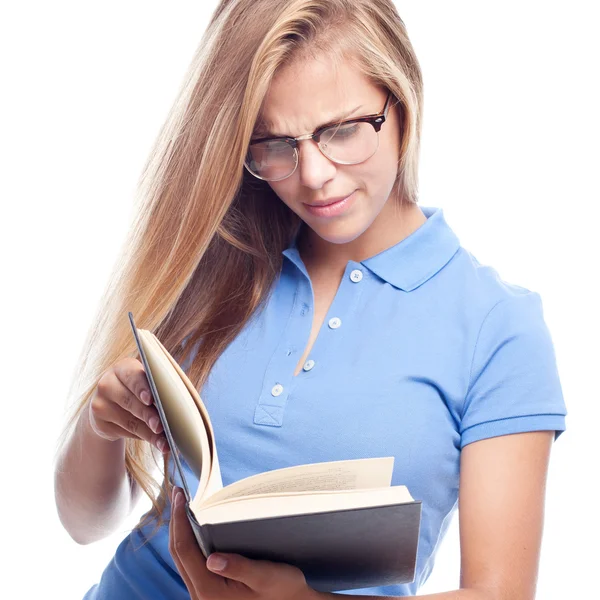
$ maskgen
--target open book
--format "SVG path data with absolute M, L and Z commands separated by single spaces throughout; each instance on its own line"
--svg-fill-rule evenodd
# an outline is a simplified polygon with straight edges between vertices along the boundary
M 186 499 L 186 513 L 204 557 L 215 551 L 238 553 L 252 559 L 282 562 L 295 565 L 303 571 L 309 585 L 319 591 L 337 591 L 410 582 L 414 579 L 422 503 L 413 499 L 405 486 L 391 486 L 394 457 L 355 459 L 294 466 L 260 473 L 223 487 L 214 433 L 207 410 L 194 386 L 179 365 L 151 331 L 136 328 L 131 311 L 129 318 L 138 349 L 175 464 L 181 478 Z M 192 497 L 182 468 L 180 454 L 200 481 Z

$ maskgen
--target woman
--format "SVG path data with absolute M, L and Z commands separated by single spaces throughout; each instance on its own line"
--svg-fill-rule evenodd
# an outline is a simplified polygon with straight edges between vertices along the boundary
M 423 100 L 421 72 L 403 24 L 391 1 L 381 0 L 223 0 L 216 9 L 179 96 L 144 171 L 135 222 L 82 357 L 80 389 L 56 467 L 57 510 L 65 527 L 78 543 L 90 543 L 114 531 L 145 491 L 154 507 L 120 545 L 100 581 L 87 592 L 86 599 L 155 598 L 299 599 L 357 595 L 414 596 L 431 572 L 438 547 L 460 502 L 461 589 L 434 595 L 438 598 L 534 598 L 543 516 L 545 481 L 552 441 L 564 430 L 566 413 L 551 340 L 538 294 L 505 281 L 463 248 L 438 207 L 418 207 L 418 159 Z M 296 568 L 232 555 L 221 573 L 197 551 L 167 479 L 157 482 L 152 471 L 155 447 L 163 452 L 162 474 L 174 472 L 142 368 L 137 359 L 126 311 L 133 312 L 138 327 L 152 330 L 180 363 L 201 392 L 215 429 L 224 484 L 267 470 L 311 462 L 394 455 L 393 484 L 404 484 L 423 505 L 415 581 L 411 583 L 326 594 L 310 589 Z

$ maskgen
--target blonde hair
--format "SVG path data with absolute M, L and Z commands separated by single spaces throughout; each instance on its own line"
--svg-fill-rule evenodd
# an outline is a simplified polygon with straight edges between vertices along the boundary
M 391 0 L 222 0 L 213 14 L 173 106 L 161 130 L 139 180 L 133 220 L 78 361 L 68 400 L 72 399 L 69 416 L 57 444 L 58 456 L 101 377 L 116 361 L 137 355 L 127 313 L 132 311 L 138 327 L 152 331 L 179 363 L 187 359 L 192 348 L 199 348 L 188 369 L 188 376 L 200 391 L 215 361 L 265 300 L 282 265 L 282 254 L 302 222 L 277 196 L 266 182 L 256 179 L 243 168 L 247 148 L 265 96 L 276 73 L 284 65 L 326 52 L 334 61 L 349 60 L 373 82 L 392 91 L 402 112 L 402 138 L 395 190 L 400 202 L 417 202 L 418 166 L 422 109 L 422 81 L 420 68 L 404 25 Z M 142 526 L 150 519 L 158 519 L 154 533 L 163 523 L 161 515 L 171 488 L 167 476 L 160 485 L 149 470 L 154 457 L 147 442 L 127 438 L 126 443 L 126 469 L 152 501 L 152 508 L 137 525 Z M 165 456 L 161 470 L 166 474 L 168 461 Z

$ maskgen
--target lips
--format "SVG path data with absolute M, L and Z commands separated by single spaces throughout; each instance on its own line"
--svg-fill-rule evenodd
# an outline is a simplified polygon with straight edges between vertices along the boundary
M 322 202 L 316 203 L 304 203 L 309 206 L 316 207 L 322 207 L 330 205 L 343 200 L 349 196 L 351 195 L 351 193 L 346 195 L 333 198 L 331 198 Z
M 306 211 L 316 217 L 321 218 L 332 218 L 340 216 L 347 212 L 347 211 L 355 201 L 355 191 L 348 196 L 339 199 L 335 198 L 331 198 L 319 204 L 304 204 Z

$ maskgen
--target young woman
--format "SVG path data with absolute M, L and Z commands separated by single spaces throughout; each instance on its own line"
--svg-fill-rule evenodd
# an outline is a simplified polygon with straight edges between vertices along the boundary
M 461 589 L 434 595 L 440 599 L 533 599 L 542 531 L 546 474 L 552 442 L 564 430 L 566 413 L 551 340 L 538 293 L 505 281 L 463 248 L 438 207 L 418 206 L 418 160 L 423 101 L 421 71 L 400 17 L 389 0 L 223 0 L 218 6 L 142 177 L 135 221 L 82 357 L 77 397 L 57 461 L 55 485 L 59 517 L 74 540 L 85 545 L 112 533 L 146 492 L 154 506 L 120 545 L 100 581 L 84 596 L 87 600 L 144 598 L 294 600 L 358 595 L 395 597 L 415 595 L 432 570 L 437 549 L 460 503 Z M 404 484 L 423 505 L 416 574 L 413 583 L 326 594 L 311 590 L 296 567 L 231 555 L 222 572 L 214 555 L 206 562 L 196 547 L 168 479 L 174 469 L 132 338 L 126 311 L 132 311 L 138 327 L 153 331 L 200 390 L 215 428 L 224 484 L 264 471 L 303 463 L 394 455 L 393 484 Z M 163 452 L 160 477 L 155 473 L 157 449 Z

